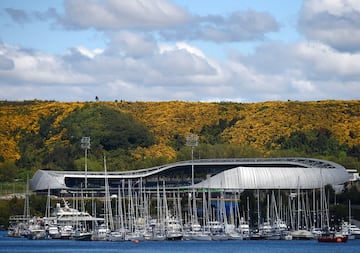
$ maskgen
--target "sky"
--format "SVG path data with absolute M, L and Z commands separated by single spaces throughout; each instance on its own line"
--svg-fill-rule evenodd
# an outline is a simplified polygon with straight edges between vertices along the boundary
M 241 102 L 284 101 L 293 100 L 304 101 L 360 99 L 360 0 L 221 0 L 7 0 L 1 0 L 0 5 L 0 100 L 17 101 L 38 99 L 61 101 L 94 101 L 96 96 L 102 101 L 164 101 L 179 100 L 183 101 L 220 102 L 226 101 Z

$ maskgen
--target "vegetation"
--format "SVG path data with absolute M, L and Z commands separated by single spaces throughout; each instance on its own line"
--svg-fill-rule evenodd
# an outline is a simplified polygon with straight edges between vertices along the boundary
M 24 183 L 27 176 L 32 176 L 37 169 L 62 170 L 82 170 L 84 165 L 84 151 L 81 147 L 81 138 L 85 136 L 91 137 L 91 147 L 89 151 L 89 170 L 102 170 L 102 156 L 107 156 L 109 170 L 125 170 L 145 168 L 171 162 L 190 159 L 190 148 L 185 145 L 185 137 L 192 133 L 200 135 L 199 145 L 195 150 L 195 158 L 238 157 L 265 157 L 298 156 L 315 157 L 335 161 L 350 169 L 360 169 L 360 101 L 276 102 L 250 103 L 193 103 L 177 101 L 165 102 L 107 102 L 65 103 L 33 100 L 20 102 L 0 101 L 0 182 L 11 182 L 21 179 Z
M 59 170 L 84 170 L 84 151 L 81 147 L 81 138 L 88 135 L 91 139 L 91 147 L 88 151 L 88 170 L 103 170 L 102 159 L 106 154 L 108 169 L 115 171 L 141 169 L 177 161 L 191 159 L 191 148 L 186 145 L 186 136 L 192 133 L 199 135 L 199 144 L 194 151 L 195 158 L 261 157 L 312 157 L 334 161 L 349 169 L 360 170 L 360 101 L 274 102 L 250 103 L 193 103 L 177 101 L 163 102 L 80 102 L 67 103 L 34 100 L 19 102 L 0 101 L 0 194 L 11 192 L 15 187 L 18 192 L 23 190 L 27 177 L 31 177 L 38 169 Z M 352 198 L 355 206 L 360 204 L 358 186 L 340 195 L 338 200 L 346 206 L 346 199 Z M 14 206 L 0 202 L 0 212 L 15 210 Z

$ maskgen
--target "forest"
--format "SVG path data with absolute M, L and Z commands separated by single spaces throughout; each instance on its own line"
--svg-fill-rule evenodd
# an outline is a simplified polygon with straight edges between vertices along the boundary
M 360 170 L 360 101 L 328 101 L 306 102 L 289 101 L 284 102 L 238 103 L 225 102 L 215 103 L 172 101 L 167 102 L 62 102 L 33 100 L 33 101 L 12 102 L 0 101 L 0 182 L 12 182 L 17 179 L 24 181 L 27 176 L 31 177 L 38 169 L 57 170 L 84 170 L 84 151 L 81 147 L 81 138 L 85 136 L 92 138 L 88 154 L 89 170 L 102 170 L 102 156 L 106 154 L 108 162 L 108 169 L 114 171 L 141 169 L 177 161 L 191 159 L 190 147 L 186 146 L 186 135 L 195 134 L 199 136 L 199 144 L 195 149 L 195 158 L 288 157 L 312 157 L 334 161 L 349 169 Z
M 0 195 L 5 195 L 13 191 L 23 192 L 26 179 L 31 177 L 38 169 L 55 170 L 84 170 L 84 150 L 81 145 L 81 137 L 90 137 L 90 148 L 87 152 L 88 171 L 103 171 L 102 158 L 106 154 L 108 170 L 113 171 L 133 170 L 152 167 L 178 161 L 191 159 L 191 147 L 186 145 L 186 137 L 193 133 L 199 136 L 199 143 L 194 149 L 194 159 L 217 158 L 295 157 L 310 157 L 334 161 L 349 169 L 360 171 L 360 101 L 316 101 L 310 102 L 288 101 L 284 102 L 280 101 L 252 103 L 220 102 L 216 103 L 172 101 L 164 102 L 130 102 L 126 101 L 104 102 L 65 102 L 30 100 L 32 101 L 0 101 Z M 352 199 L 354 204 L 360 205 L 358 184 L 337 199 L 346 203 L 347 199 Z M 0 201 L 0 217 L 4 217 L 3 212 L 18 209 L 18 199 L 5 203 Z

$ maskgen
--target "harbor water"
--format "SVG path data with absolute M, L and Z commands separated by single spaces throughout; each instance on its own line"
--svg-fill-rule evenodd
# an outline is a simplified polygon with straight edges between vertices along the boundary
M 159 242 L 153 241 L 142 241 L 138 243 L 132 242 L 110 242 L 88 241 L 62 240 L 29 240 L 25 238 L 17 238 L 7 237 L 6 231 L 0 231 L 0 252 L 13 253 L 18 253 L 22 252 L 31 253 L 88 253 L 108 253 L 112 252 L 137 253 L 189 253 L 193 252 L 200 253 L 233 253 L 237 252 L 242 253 L 259 253 L 261 252 L 272 253 L 355 253 L 360 252 L 360 240 L 350 240 L 346 243 L 320 243 L 316 240 L 302 241 L 293 240 L 293 241 L 271 240 L 249 241 L 247 240 L 241 241 L 164 241 Z

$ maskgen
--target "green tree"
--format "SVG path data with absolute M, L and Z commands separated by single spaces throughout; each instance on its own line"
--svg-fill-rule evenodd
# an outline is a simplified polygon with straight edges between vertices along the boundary
M 73 144 L 79 144 L 82 137 L 85 136 L 90 136 L 92 147 L 102 148 L 106 151 L 120 149 L 130 149 L 138 147 L 136 146 L 146 147 L 154 143 L 154 138 L 144 125 L 135 120 L 129 115 L 113 109 L 101 104 L 91 104 L 70 114 L 61 124 L 62 127 L 67 129 L 66 136 Z
M 287 138 L 281 137 L 275 142 L 281 145 L 281 149 L 291 149 L 295 150 L 299 152 L 303 152 L 308 155 L 321 155 L 325 156 L 334 155 L 339 155 L 343 151 L 347 150 L 347 145 L 340 145 L 338 141 L 334 138 L 330 130 L 325 128 L 321 128 L 302 132 L 304 131 L 295 131 Z
M 11 161 L 3 163 L 0 163 L 0 182 L 13 182 L 14 180 L 17 176 L 19 172 L 19 170 L 15 163 Z

